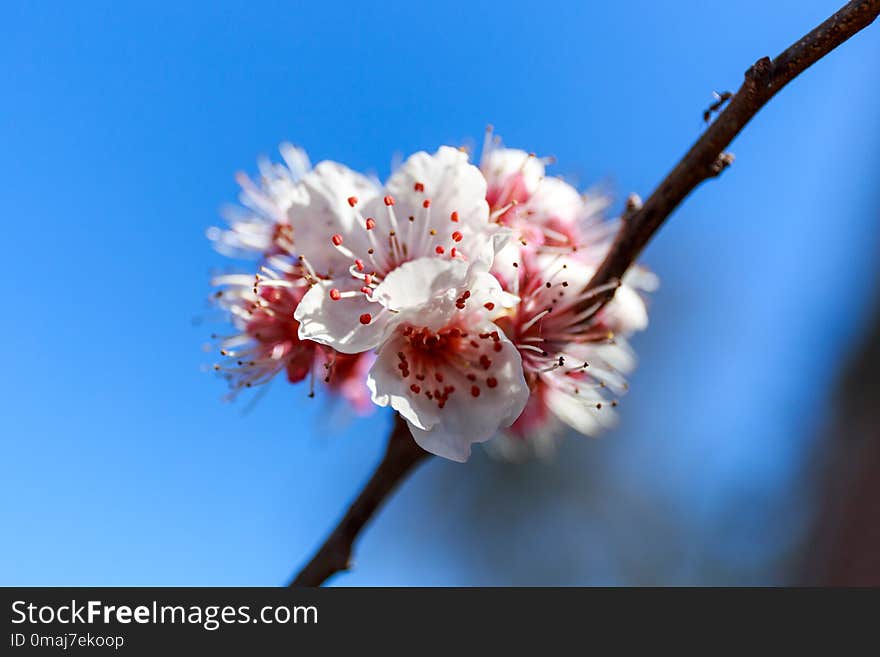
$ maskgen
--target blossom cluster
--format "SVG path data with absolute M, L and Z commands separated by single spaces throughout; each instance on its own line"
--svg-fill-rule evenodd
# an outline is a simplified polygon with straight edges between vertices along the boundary
M 223 362 L 215 365 L 235 390 L 264 383 L 283 371 L 290 382 L 319 381 L 363 411 L 374 405 L 391 407 L 405 419 L 416 442 L 429 452 L 457 461 L 466 461 L 474 444 L 489 441 L 497 452 L 514 457 L 548 450 L 564 426 L 592 436 L 615 421 L 616 397 L 626 389 L 625 376 L 636 362 L 626 337 L 648 326 L 644 293 L 656 288 L 656 276 L 636 266 L 621 281 L 589 290 L 589 281 L 610 245 L 616 222 L 603 219 L 607 198 L 580 193 L 563 179 L 546 175 L 547 160 L 517 149 L 505 148 L 489 131 L 478 165 L 472 164 L 465 150 L 444 146 L 432 154 L 420 152 L 410 156 L 384 184 L 330 160 L 312 167 L 302 149 L 282 145 L 283 165 L 261 161 L 258 181 L 240 175 L 240 205 L 226 213 L 228 227 L 208 231 L 218 251 L 234 257 L 255 256 L 257 271 L 215 277 L 215 301 L 230 316 L 235 332 L 217 339 Z

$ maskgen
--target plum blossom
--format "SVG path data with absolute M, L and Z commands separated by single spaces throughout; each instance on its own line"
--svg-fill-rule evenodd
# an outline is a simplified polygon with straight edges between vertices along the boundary
M 542 158 L 522 150 L 503 147 L 490 128 L 487 132 L 479 166 L 487 182 L 487 194 L 492 220 L 513 230 L 521 249 L 532 251 L 540 247 L 545 251 L 570 252 L 588 244 L 595 247 L 600 239 L 606 239 L 613 234 L 615 225 L 602 219 L 602 213 L 611 201 L 602 194 L 588 195 L 579 193 L 574 187 L 560 178 L 546 175 L 545 167 L 553 158 Z M 588 250 L 595 255 L 596 248 Z
M 226 256 L 252 258 L 290 250 L 292 246 L 287 212 L 294 200 L 301 197 L 302 189 L 296 184 L 311 167 L 306 151 L 284 142 L 279 149 L 285 163 L 273 163 L 262 157 L 258 162 L 260 175 L 257 183 L 241 171 L 237 174 L 236 179 L 242 189 L 239 197 L 240 205 L 225 207 L 223 213 L 229 228 L 212 227 L 206 232 L 217 251 Z
M 522 259 L 513 289 L 520 299 L 513 312 L 498 322 L 520 352 L 525 377 L 531 393 L 528 405 L 496 447 L 509 455 L 518 456 L 529 451 L 548 452 L 564 424 L 584 435 L 594 436 L 615 423 L 616 396 L 628 389 L 624 376 L 635 366 L 635 357 L 623 333 L 619 334 L 614 329 L 627 323 L 620 318 L 621 306 L 616 298 L 599 310 L 600 297 L 617 283 L 584 292 L 593 270 L 572 256 L 540 255 L 529 254 Z
M 486 441 L 499 429 L 515 421 L 528 397 L 518 353 L 492 322 L 515 303 L 488 270 L 510 232 L 489 221 L 485 179 L 462 151 L 444 146 L 434 154 L 420 152 L 410 157 L 380 191 L 361 176 L 337 163 L 323 162 L 302 179 L 308 202 L 292 205 L 289 214 L 302 262 L 314 282 L 298 306 L 294 317 L 300 322 L 299 336 L 350 354 L 378 348 L 377 360 L 368 379 L 375 404 L 393 406 L 408 422 L 415 439 L 427 450 L 459 461 L 468 459 L 471 443 Z
M 311 168 L 304 151 L 282 145 L 283 165 L 261 161 L 259 182 L 240 174 L 241 207 L 227 214 L 229 228 L 208 231 L 218 250 L 225 254 L 256 256 L 262 263 L 258 274 L 217 276 L 216 302 L 230 314 L 236 331 L 217 339 L 225 362 L 216 366 L 236 392 L 284 374 L 289 382 L 320 381 L 360 409 L 373 405 L 390 407 L 405 419 L 416 442 L 429 452 L 460 462 L 468 460 L 473 444 L 496 438 L 494 448 L 512 456 L 549 451 L 563 426 L 591 436 L 614 423 L 617 397 L 626 390 L 625 377 L 636 363 L 626 338 L 648 326 L 644 294 L 657 286 L 656 276 L 636 266 L 621 280 L 590 290 L 587 285 L 608 250 L 617 224 L 603 217 L 609 202 L 603 194 L 585 195 L 560 178 L 545 175 L 550 159 L 502 146 L 490 131 L 477 168 L 462 150 L 449 147 L 414 154 L 383 184 L 333 161 L 324 161 Z
M 516 310 L 499 322 L 521 353 L 525 376 L 531 392 L 527 406 L 515 423 L 493 445 L 494 450 L 511 457 L 550 452 L 563 425 L 586 435 L 595 435 L 615 422 L 616 396 L 627 390 L 624 376 L 635 367 L 635 358 L 626 337 L 647 327 L 649 315 L 642 294 L 657 288 L 656 276 L 641 267 L 633 267 L 622 280 L 592 291 L 585 289 L 610 245 L 617 222 L 603 220 L 602 213 L 609 203 L 606 197 L 582 195 L 562 179 L 544 176 L 546 160 L 520 150 L 503 148 L 489 132 L 480 165 L 487 180 L 488 201 L 497 220 L 518 234 L 494 260 L 492 271 L 508 291 L 520 297 Z M 600 298 L 613 290 L 613 301 L 603 306 Z
M 458 279 L 468 268 L 461 261 L 423 258 L 402 265 L 387 277 L 384 285 L 392 288 L 401 309 L 388 324 L 368 379 L 373 401 L 380 406 L 390 406 L 406 419 L 415 440 L 427 451 L 460 462 L 468 460 L 472 444 L 488 440 L 501 428 L 511 425 L 522 412 L 529 395 L 518 351 L 493 320 L 503 317 L 516 302 L 515 298 L 503 292 L 497 280 L 491 274 L 471 268 L 462 286 L 450 286 L 448 281 Z
M 343 354 L 315 342 L 299 339 L 299 324 L 294 318 L 295 309 L 308 289 L 308 283 L 300 267 L 289 264 L 282 256 L 271 257 L 261 270 L 263 274 L 230 274 L 215 277 L 212 283 L 219 288 L 214 295 L 215 302 L 228 313 L 237 332 L 223 336 L 215 336 L 224 362 L 213 365 L 214 369 L 222 374 L 230 384 L 232 398 L 242 390 L 266 383 L 282 372 L 290 384 L 309 379 L 312 396 L 317 377 L 332 391 L 350 402 L 359 413 L 370 411 L 369 393 L 365 384 L 367 371 L 373 360 L 372 354 Z
M 410 157 L 380 191 L 369 180 L 338 163 L 322 162 L 301 180 L 308 195 L 305 203 L 294 202 L 288 213 L 303 263 L 316 280 L 297 310 L 301 337 L 327 344 L 341 351 L 353 353 L 376 347 L 392 315 L 400 311 L 400 305 L 383 281 L 402 264 L 424 258 L 462 262 L 488 269 L 507 232 L 489 223 L 485 181 L 477 168 L 469 164 L 466 153 L 445 146 L 432 155 L 421 151 Z M 458 278 L 442 281 L 450 287 L 463 283 L 469 267 L 450 267 L 444 275 Z

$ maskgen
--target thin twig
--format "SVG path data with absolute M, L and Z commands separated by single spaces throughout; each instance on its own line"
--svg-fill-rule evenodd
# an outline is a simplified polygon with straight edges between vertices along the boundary
M 370 479 L 337 526 L 309 562 L 291 582 L 289 586 L 319 586 L 334 574 L 349 569 L 354 544 L 360 533 L 385 500 L 406 477 L 429 453 L 419 447 L 412 437 L 405 421 L 396 415 L 395 421 L 384 456 Z
M 717 176 L 732 163 L 734 157 L 724 150 L 761 108 L 791 80 L 861 30 L 871 24 L 880 13 L 880 0 L 855 0 L 848 3 L 831 17 L 772 60 L 766 57 L 760 59 L 746 71 L 744 83 L 717 118 L 648 198 L 640 208 L 625 213 L 622 225 L 609 251 L 587 286 L 591 289 L 621 279 L 650 239 L 679 204 L 703 181 Z M 596 303 L 594 298 L 583 302 L 583 310 Z M 613 297 L 615 289 L 611 289 L 602 302 L 606 303 Z

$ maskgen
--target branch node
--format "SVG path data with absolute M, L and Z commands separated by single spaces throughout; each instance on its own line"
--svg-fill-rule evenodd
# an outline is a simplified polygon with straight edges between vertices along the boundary
M 771 75 L 773 68 L 773 63 L 770 57 L 764 56 L 757 61 L 746 71 L 745 76 L 746 79 L 753 82 L 757 86 L 762 87 L 769 86 Z
M 735 156 L 729 152 L 722 152 L 714 161 L 710 168 L 711 175 L 716 177 L 720 174 L 735 161 Z
M 626 200 L 624 212 L 621 219 L 625 221 L 628 219 L 636 212 L 642 209 L 643 205 L 643 201 L 639 195 L 634 193 L 630 193 Z

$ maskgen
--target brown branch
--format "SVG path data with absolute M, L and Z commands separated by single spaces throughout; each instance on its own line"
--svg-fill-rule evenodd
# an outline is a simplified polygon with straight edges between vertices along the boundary
M 648 198 L 640 208 L 629 208 L 624 214 L 622 225 L 611 247 L 586 288 L 590 289 L 621 279 L 651 238 L 680 203 L 703 181 L 718 176 L 734 159 L 724 150 L 762 107 L 789 82 L 817 61 L 874 21 L 880 12 L 880 0 L 855 0 L 848 3 L 835 14 L 772 60 L 766 57 L 759 60 L 745 72 L 745 81 L 724 110 Z M 583 311 L 596 302 L 594 297 L 583 302 Z M 607 303 L 614 295 L 613 288 L 603 301 Z
M 405 421 L 395 415 L 395 423 L 388 441 L 385 454 L 372 476 L 339 523 L 310 561 L 291 582 L 289 586 L 319 586 L 334 574 L 349 569 L 354 543 L 365 526 L 390 494 L 429 453 L 419 447 L 412 437 Z
M 733 156 L 723 151 L 759 110 L 791 80 L 852 36 L 873 22 L 880 12 L 880 0 L 854 0 L 774 59 L 762 58 L 746 71 L 744 83 L 713 123 L 644 203 L 632 195 L 628 201 L 621 227 L 608 253 L 587 287 L 591 289 L 620 279 L 664 221 L 699 184 L 718 175 L 733 162 Z M 349 568 L 353 545 L 361 531 L 391 492 L 428 454 L 414 443 L 405 422 L 397 417 L 385 455 L 371 478 L 335 529 L 311 560 L 293 580 L 290 586 L 318 586 L 334 574 Z M 595 304 L 596 294 L 584 301 L 585 308 Z M 614 294 L 613 288 L 602 301 L 607 302 Z

